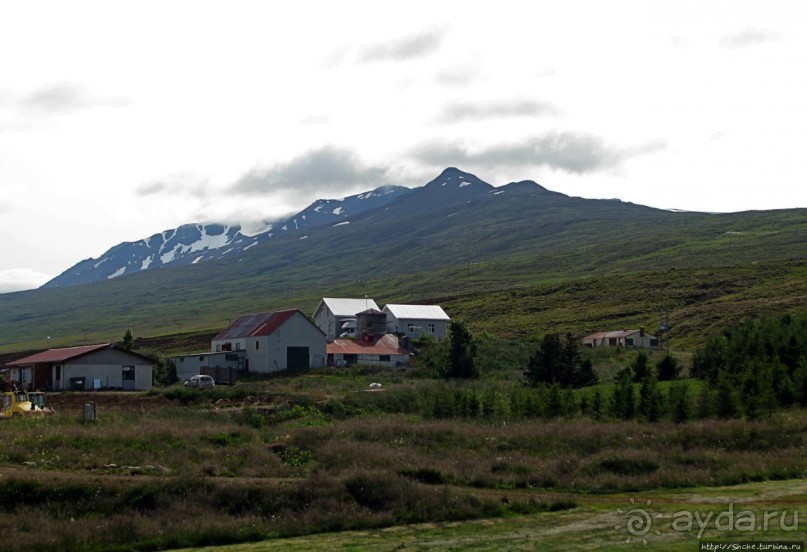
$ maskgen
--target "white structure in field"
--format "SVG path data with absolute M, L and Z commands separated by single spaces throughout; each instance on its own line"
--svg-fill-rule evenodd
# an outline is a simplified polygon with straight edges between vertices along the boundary
M 387 331 L 393 333 L 401 333 L 410 338 L 417 338 L 426 335 L 439 339 L 444 339 L 447 335 L 450 318 L 439 305 L 417 305 L 387 304 L 383 310 L 387 317 Z
M 356 319 L 358 313 L 371 309 L 380 310 L 373 299 L 366 298 L 322 298 L 313 315 L 314 322 L 319 329 L 326 334 L 328 340 L 331 341 L 345 334 L 355 337 Z

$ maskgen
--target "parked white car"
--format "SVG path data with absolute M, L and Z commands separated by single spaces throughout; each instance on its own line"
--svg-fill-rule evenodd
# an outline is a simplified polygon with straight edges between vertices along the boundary
M 184 386 L 190 388 L 211 388 L 215 386 L 215 383 L 212 377 L 208 375 L 193 375 L 189 380 L 185 381 Z

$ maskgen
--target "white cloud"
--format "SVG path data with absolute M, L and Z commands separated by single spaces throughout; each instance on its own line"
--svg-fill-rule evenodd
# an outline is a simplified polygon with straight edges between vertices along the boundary
M 737 33 L 733 33 L 725 36 L 720 40 L 721 45 L 728 48 L 739 48 L 764 44 L 777 41 L 781 39 L 780 33 L 774 31 L 763 29 L 747 28 L 742 31 Z
M 30 269 L 20 268 L 14 268 L 0 271 L 0 293 L 6 293 L 34 289 L 39 287 L 51 279 L 53 277 Z
M 62 82 L 34 90 L 26 95 L 19 98 L 18 103 L 21 107 L 37 111 L 52 113 L 63 112 L 100 107 L 115 107 L 127 105 L 128 101 L 122 98 L 105 98 L 92 96 L 83 85 L 67 82 Z
M 548 102 L 541 102 L 523 99 L 512 99 L 481 103 L 457 102 L 446 105 L 439 119 L 443 122 L 457 122 L 469 120 L 476 121 L 494 118 L 503 118 L 524 117 L 548 115 L 556 115 L 560 112 L 554 105 Z

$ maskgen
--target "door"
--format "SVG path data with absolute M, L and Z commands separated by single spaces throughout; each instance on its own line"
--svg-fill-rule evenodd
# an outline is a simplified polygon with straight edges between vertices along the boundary
M 308 347 L 287 347 L 287 369 L 293 370 L 304 369 L 309 369 L 309 360 L 310 356 Z

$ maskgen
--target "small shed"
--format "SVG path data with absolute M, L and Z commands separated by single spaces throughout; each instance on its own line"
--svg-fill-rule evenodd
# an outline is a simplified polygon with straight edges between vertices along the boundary
M 228 383 L 234 383 L 236 376 L 245 372 L 246 360 L 246 350 L 237 351 L 207 352 L 174 356 L 170 358 L 176 368 L 177 378 L 181 381 L 187 381 L 192 375 L 204 374 L 213 376 L 217 384 Z
M 373 336 L 380 336 L 386 333 L 387 323 L 387 318 L 385 313 L 376 309 L 370 309 L 356 314 L 356 337 L 361 338 L 368 335 Z

